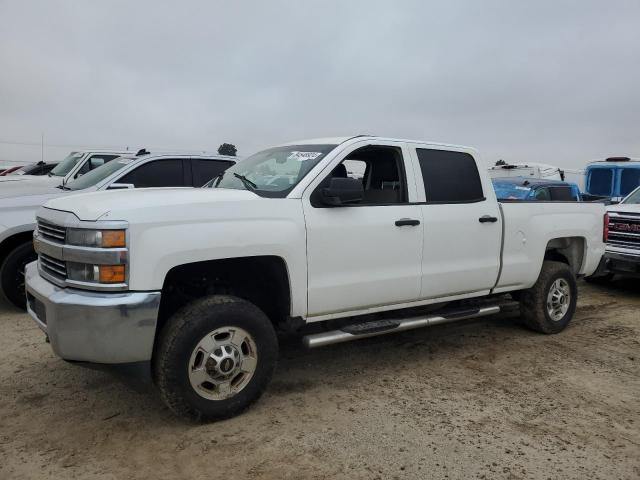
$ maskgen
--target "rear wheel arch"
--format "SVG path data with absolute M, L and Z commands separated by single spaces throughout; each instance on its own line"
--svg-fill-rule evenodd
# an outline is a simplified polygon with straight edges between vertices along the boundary
M 582 270 L 584 263 L 586 248 L 586 241 L 584 237 L 562 237 L 549 240 L 545 248 L 544 261 L 555 261 L 568 264 L 575 276 Z

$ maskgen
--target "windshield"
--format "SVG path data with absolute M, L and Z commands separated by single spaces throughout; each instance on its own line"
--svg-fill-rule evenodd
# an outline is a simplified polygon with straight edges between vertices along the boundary
M 273 148 L 259 152 L 237 163 L 225 171 L 214 181 L 210 183 L 209 188 L 219 188 L 248 190 L 265 197 L 284 198 L 304 177 L 317 163 L 338 145 L 293 145 Z
M 519 185 L 509 182 L 497 182 L 493 182 L 497 198 L 500 200 L 522 200 L 527 198 L 531 191 L 531 188 Z
M 639 187 L 634 191 L 620 203 L 624 204 L 640 204 L 640 187 Z
M 71 152 L 68 156 L 53 169 L 51 171 L 48 176 L 56 176 L 63 177 L 67 175 L 84 155 L 82 152 Z
M 130 158 L 119 158 L 104 164 L 90 171 L 84 175 L 74 180 L 67 183 L 65 187 L 70 190 L 81 190 L 95 185 L 132 162 L 134 160 Z

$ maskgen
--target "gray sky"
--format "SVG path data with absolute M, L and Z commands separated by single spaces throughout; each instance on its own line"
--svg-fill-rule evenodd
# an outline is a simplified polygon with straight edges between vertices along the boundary
M 47 161 L 61 158 L 74 146 L 121 146 L 214 151 L 222 141 L 236 144 L 242 156 L 269 145 L 302 138 L 365 133 L 468 145 L 480 149 L 486 161 L 536 161 L 570 167 L 583 167 L 586 160 L 613 155 L 640 156 L 640 1 L 475 1 L 284 1 L 254 2 L 62 1 L 0 0 L 0 142 L 33 143 L 37 146 L 0 143 L 0 160 L 39 160 L 41 131 L 50 147 L 44 148 Z

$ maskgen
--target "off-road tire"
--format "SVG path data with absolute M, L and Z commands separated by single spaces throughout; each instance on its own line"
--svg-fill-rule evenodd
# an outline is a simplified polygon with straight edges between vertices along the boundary
M 24 266 L 29 263 L 37 259 L 37 255 L 34 250 L 31 242 L 26 242 L 17 246 L 10 251 L 0 267 L 0 289 L 4 297 L 13 305 L 21 309 L 26 310 L 26 296 L 24 286 Z
M 521 318 L 526 326 L 535 331 L 546 334 L 552 334 L 559 333 L 567 327 L 575 313 L 577 298 L 577 286 L 574 274 L 567 264 L 555 261 L 544 261 L 539 277 L 533 287 L 522 291 L 520 301 Z M 548 312 L 547 305 L 547 298 L 549 291 L 554 283 L 558 278 L 563 278 L 569 284 L 570 292 L 569 308 L 561 319 L 557 320 L 552 319 Z
M 278 354 L 278 341 L 271 321 L 260 309 L 248 301 L 228 295 L 214 295 L 196 300 L 175 313 L 167 322 L 160 334 L 153 358 L 153 375 L 162 399 L 172 412 L 182 417 L 201 422 L 225 419 L 239 414 L 259 398 L 267 387 L 275 368 Z M 235 327 L 243 329 L 251 335 L 256 344 L 258 360 L 255 371 L 246 386 L 232 397 L 222 400 L 210 400 L 202 397 L 195 391 L 190 382 L 188 372 L 190 357 L 198 342 L 208 333 L 220 327 Z

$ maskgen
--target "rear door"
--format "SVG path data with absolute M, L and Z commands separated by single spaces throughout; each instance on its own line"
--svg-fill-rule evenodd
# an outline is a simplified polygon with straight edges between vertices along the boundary
M 411 146 L 421 211 L 423 220 L 424 249 L 422 257 L 422 275 L 421 298 L 428 299 L 489 290 L 494 286 L 498 276 L 502 232 L 501 215 L 488 175 L 481 176 L 473 156 L 466 151 L 446 150 L 417 144 Z

